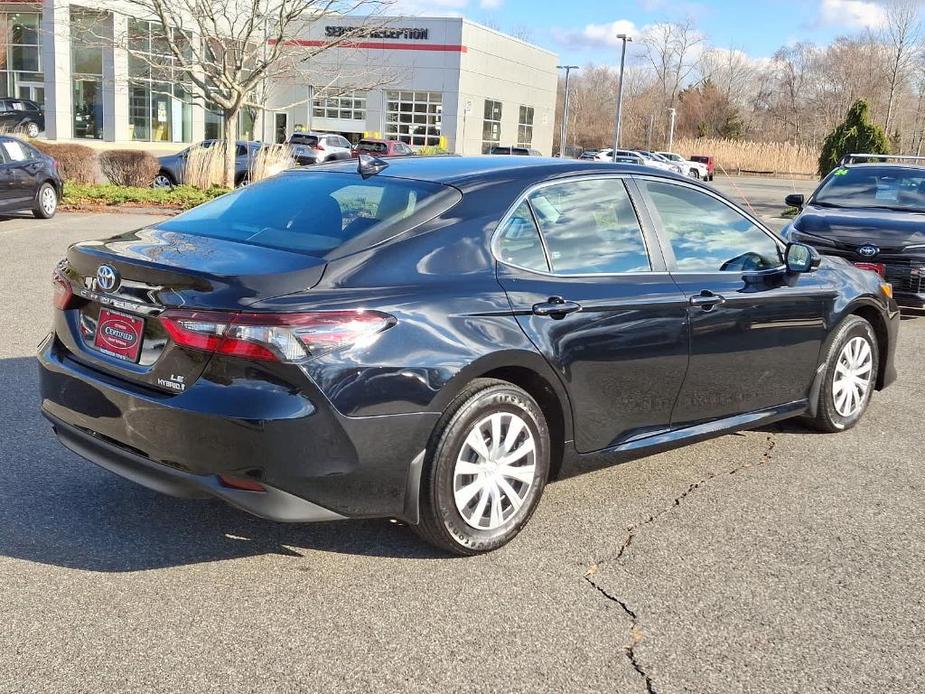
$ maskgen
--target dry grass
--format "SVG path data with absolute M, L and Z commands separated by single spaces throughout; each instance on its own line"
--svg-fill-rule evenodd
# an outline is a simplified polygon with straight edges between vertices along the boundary
M 251 182 L 256 182 L 268 178 L 297 165 L 291 154 L 290 146 L 283 144 L 273 144 L 261 148 L 255 157 L 250 169 L 249 177 Z
M 819 149 L 789 143 L 753 142 L 709 138 L 697 139 L 688 138 L 676 141 L 675 150 L 684 156 L 699 155 L 711 155 L 715 157 L 718 172 L 725 171 L 733 175 L 740 170 L 768 172 L 772 171 L 777 174 L 814 176 L 818 165 Z
M 204 190 L 208 189 L 214 186 L 221 186 L 224 182 L 224 158 L 225 148 L 223 142 L 216 142 L 213 146 L 205 148 L 201 146 L 192 147 L 189 151 L 184 172 L 184 179 L 182 183 Z

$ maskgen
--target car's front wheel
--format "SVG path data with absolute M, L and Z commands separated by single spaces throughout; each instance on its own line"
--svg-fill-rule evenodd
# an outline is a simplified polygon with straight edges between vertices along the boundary
M 827 342 L 826 355 L 826 372 L 816 405 L 816 415 L 808 423 L 821 431 L 838 432 L 851 428 L 860 420 L 867 407 L 875 387 L 879 364 L 879 352 L 877 339 L 871 324 L 863 318 L 853 315 L 847 317 L 836 329 Z
M 31 138 L 35 138 L 39 135 L 40 131 L 38 124 L 30 121 L 25 124 L 23 128 L 26 135 Z
M 56 189 L 50 182 L 46 182 L 41 185 L 37 191 L 33 208 L 33 213 L 36 218 L 43 219 L 50 219 L 55 215 L 58 205 L 58 194 Z
M 550 434 L 542 411 L 534 399 L 523 390 L 507 382 L 490 379 L 476 379 L 449 406 L 440 421 L 430 444 L 421 483 L 420 524 L 414 529 L 425 539 L 440 548 L 459 555 L 472 555 L 497 549 L 515 537 L 529 520 L 542 494 L 550 466 Z
M 693 168 L 692 168 L 689 173 L 690 177 L 696 180 L 700 180 L 700 175 L 698 170 Z

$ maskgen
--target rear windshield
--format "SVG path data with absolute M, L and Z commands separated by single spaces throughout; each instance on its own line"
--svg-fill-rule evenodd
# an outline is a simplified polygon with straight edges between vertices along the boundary
M 290 144 L 300 144 L 314 146 L 318 143 L 318 137 L 314 135 L 310 135 L 295 133 L 290 136 Z
M 457 189 L 439 184 L 378 175 L 365 180 L 356 173 L 314 172 L 298 171 L 281 175 L 237 190 L 191 210 L 159 225 L 162 229 L 200 236 L 233 240 L 254 245 L 299 252 L 319 257 L 334 257 L 366 247 L 402 232 L 435 217 L 456 203 L 462 197 Z
M 358 148 L 371 152 L 375 152 L 380 153 L 387 152 L 388 147 L 386 143 L 380 142 L 361 140 L 358 146 Z
M 925 212 L 925 168 L 881 166 L 864 166 L 856 168 L 837 168 L 828 178 L 814 195 L 813 203 L 824 206 L 851 208 L 878 208 L 902 211 Z

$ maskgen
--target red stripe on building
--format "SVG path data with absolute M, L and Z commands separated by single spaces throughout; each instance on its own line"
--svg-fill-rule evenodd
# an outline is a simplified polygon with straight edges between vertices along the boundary
M 339 43 L 320 40 L 292 39 L 287 41 L 287 45 L 292 45 L 310 47 L 318 47 L 329 46 L 333 48 L 353 48 L 383 50 L 403 50 L 449 52 L 467 53 L 467 46 L 458 44 L 421 44 L 378 42 L 345 42 Z

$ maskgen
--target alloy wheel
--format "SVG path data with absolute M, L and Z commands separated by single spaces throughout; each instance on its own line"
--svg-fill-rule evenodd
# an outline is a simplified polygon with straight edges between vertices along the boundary
M 27 137 L 33 138 L 37 137 L 40 131 L 38 125 L 35 123 L 31 122 L 26 125 L 25 129 Z
M 842 417 L 851 417 L 862 409 L 872 382 L 873 356 L 870 344 L 864 337 L 853 337 L 843 347 L 836 362 L 835 373 L 832 384 L 834 402 L 836 410 Z
M 161 173 L 156 175 L 153 181 L 153 187 L 158 188 L 170 188 L 173 184 L 170 178 L 166 175 Z
M 470 526 L 479 530 L 494 530 L 509 522 L 518 514 L 534 483 L 536 467 L 536 443 L 531 429 L 522 417 L 510 412 L 495 412 L 476 423 L 465 439 L 456 462 L 453 474 L 455 505 L 462 519 Z

